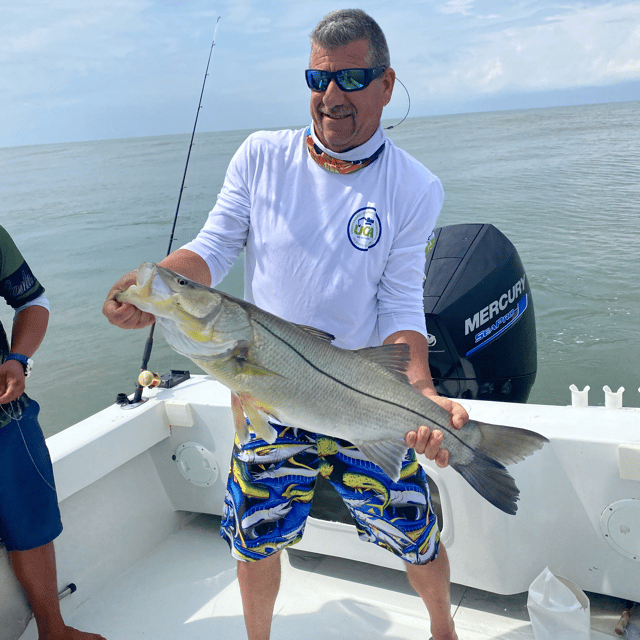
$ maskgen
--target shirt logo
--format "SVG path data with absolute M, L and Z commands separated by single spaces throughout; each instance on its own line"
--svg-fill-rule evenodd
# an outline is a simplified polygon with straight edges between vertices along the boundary
M 39 284 L 24 260 L 17 270 L 2 282 L 2 290 L 0 293 L 13 308 L 17 308 L 29 300 L 29 294 L 33 288 Z M 34 294 L 31 298 L 38 297 Z
M 367 251 L 375 246 L 381 238 L 381 223 L 374 207 L 369 206 L 357 210 L 351 217 L 349 221 L 347 231 L 349 240 L 354 247 L 361 251 Z

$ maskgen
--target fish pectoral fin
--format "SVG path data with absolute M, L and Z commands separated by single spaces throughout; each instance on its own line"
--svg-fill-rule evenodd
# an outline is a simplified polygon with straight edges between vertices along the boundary
M 235 428 L 239 442 L 243 445 L 249 442 L 250 439 L 250 435 L 240 399 L 233 392 L 231 395 L 231 407 Z
M 368 460 L 378 466 L 396 483 L 400 478 L 402 464 L 408 450 L 408 448 L 403 439 L 394 439 L 363 443 L 352 442 L 364 455 Z
M 323 341 L 331 343 L 335 338 L 335 336 L 329 333 L 324 331 L 307 325 L 303 325 L 297 324 L 296 326 L 302 330 L 318 338 Z
M 235 375 L 260 376 L 269 376 L 276 375 L 281 375 L 253 361 L 248 348 L 244 347 L 238 347 L 232 351 L 230 358 L 234 363 L 236 368 Z
M 259 365 L 250 363 L 245 363 L 240 366 L 237 372 L 238 374 L 242 374 L 250 376 L 261 376 L 280 375 L 275 372 Z
M 410 345 L 403 343 L 399 343 L 365 348 L 353 351 L 358 355 L 381 366 L 394 375 L 400 381 L 410 385 L 410 382 L 406 374 L 410 359 Z
M 257 437 L 262 439 L 271 444 L 276 441 L 277 434 L 276 430 L 268 422 L 262 413 L 271 413 L 268 407 L 266 407 L 257 402 L 253 397 L 243 394 L 238 398 L 244 412 L 249 419 L 250 425 Z

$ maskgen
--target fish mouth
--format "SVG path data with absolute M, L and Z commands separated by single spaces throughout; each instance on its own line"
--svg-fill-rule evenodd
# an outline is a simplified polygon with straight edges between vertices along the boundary
M 152 263 L 142 263 L 137 271 L 136 278 L 136 284 L 132 285 L 127 289 L 116 294 L 115 298 L 117 302 L 132 304 L 142 310 L 152 314 L 157 315 L 157 305 L 170 297 L 172 292 L 162 278 L 157 264 Z
M 141 294 L 146 295 L 153 299 L 157 299 L 164 300 L 173 294 L 170 288 L 165 282 L 160 273 L 160 269 L 158 265 L 154 263 L 145 262 L 140 265 L 137 274 L 137 285 Z
M 145 286 L 157 271 L 157 266 L 155 263 L 145 262 L 139 266 L 137 272 L 137 285 L 140 287 Z

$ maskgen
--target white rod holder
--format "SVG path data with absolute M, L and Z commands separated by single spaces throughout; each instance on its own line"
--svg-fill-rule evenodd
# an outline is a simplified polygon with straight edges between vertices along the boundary
M 588 385 L 581 391 L 577 388 L 575 384 L 571 384 L 570 388 L 572 399 L 572 406 L 577 407 L 588 407 L 588 393 L 590 389 Z

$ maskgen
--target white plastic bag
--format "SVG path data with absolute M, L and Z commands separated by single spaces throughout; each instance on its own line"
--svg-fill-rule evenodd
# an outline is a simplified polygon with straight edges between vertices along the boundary
M 535 640 L 590 640 L 590 603 L 584 592 L 572 582 L 551 573 L 546 567 L 543 572 L 535 579 L 529 588 L 527 606 L 533 630 Z

